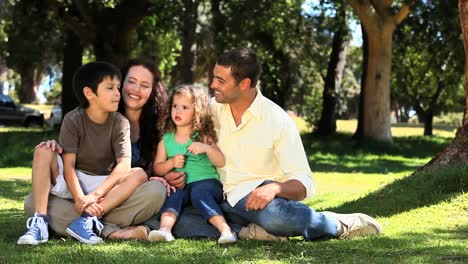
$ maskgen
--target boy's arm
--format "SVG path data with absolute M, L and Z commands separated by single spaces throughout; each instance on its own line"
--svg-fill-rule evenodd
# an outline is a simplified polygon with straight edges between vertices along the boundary
M 167 156 L 165 147 L 163 139 L 159 141 L 157 148 L 157 152 L 153 164 L 153 168 L 155 175 L 159 176 L 163 176 L 175 168 L 182 168 L 184 163 L 185 159 L 184 155 L 177 155 L 172 158 L 168 160 L 167 161 Z
M 76 153 L 64 153 L 62 156 L 64 168 L 64 177 L 66 181 L 67 186 L 71 193 L 75 202 L 75 209 L 80 215 L 86 207 L 91 204 L 97 202 L 97 198 L 88 195 L 88 196 L 84 195 L 83 191 L 81 187 L 75 170 L 76 158 Z
M 131 167 L 131 158 L 126 157 L 124 158 L 118 158 L 117 160 L 117 164 L 105 181 L 95 190 L 89 194 L 97 198 L 98 199 L 103 197 L 127 174 Z

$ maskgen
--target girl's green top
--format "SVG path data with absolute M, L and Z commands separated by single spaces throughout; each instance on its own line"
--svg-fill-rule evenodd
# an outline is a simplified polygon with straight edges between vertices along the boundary
M 186 178 L 186 184 L 202 180 L 209 179 L 220 179 L 216 169 L 211 162 L 205 153 L 195 155 L 187 151 L 187 147 L 193 142 L 190 138 L 186 143 L 182 144 L 177 143 L 174 136 L 174 132 L 170 132 L 163 135 L 163 141 L 166 149 L 167 159 L 171 158 L 178 154 L 185 155 L 185 163 L 183 168 L 176 168 L 175 171 L 184 171 Z

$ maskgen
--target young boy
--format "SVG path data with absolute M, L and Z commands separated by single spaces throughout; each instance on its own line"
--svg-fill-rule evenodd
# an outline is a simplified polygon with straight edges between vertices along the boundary
M 92 62 L 80 67 L 74 75 L 73 88 L 80 105 L 65 116 L 60 132 L 60 145 L 63 149 L 63 156 L 50 154 L 54 152 L 37 148 L 34 155 L 32 174 L 34 207 L 36 211 L 33 217 L 27 220 L 28 231 L 16 243 L 37 245 L 48 241 L 48 228 L 47 205 L 49 191 L 57 196 L 74 200 L 75 210 L 81 215 L 68 226 L 66 232 L 83 243 L 94 244 L 104 242 L 94 231 L 93 227 L 100 233 L 103 227 L 99 219 L 129 198 L 137 188 L 147 180 L 144 174 L 129 174 L 131 159 L 130 126 L 128 120 L 120 114 L 116 112 L 120 98 L 119 88 L 121 76 L 119 71 L 114 65 L 103 62 Z

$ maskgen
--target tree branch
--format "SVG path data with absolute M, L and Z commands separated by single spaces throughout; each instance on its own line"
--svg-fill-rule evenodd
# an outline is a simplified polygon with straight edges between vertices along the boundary
M 90 13 L 90 9 L 87 7 L 90 7 L 84 3 L 88 3 L 87 2 L 79 0 L 72 0 L 72 2 L 78 12 L 79 16 L 81 16 L 82 19 L 85 24 L 88 25 L 93 32 L 95 32 L 95 26 L 94 28 L 95 22 L 93 17 Z
M 410 5 L 408 4 L 404 4 L 400 9 L 394 16 L 394 20 L 396 25 L 400 24 L 409 14 L 410 10 Z
M 376 25 L 375 20 L 375 11 L 371 4 L 372 3 L 368 0 L 347 0 L 347 1 L 351 6 L 353 8 L 354 12 L 358 17 L 365 29 L 369 28 L 372 26 Z

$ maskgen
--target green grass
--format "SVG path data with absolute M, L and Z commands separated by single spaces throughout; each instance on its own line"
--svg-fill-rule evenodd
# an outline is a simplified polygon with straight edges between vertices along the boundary
M 462 165 L 426 173 L 411 174 L 452 141 L 447 137 L 397 136 L 394 145 L 384 145 L 368 142 L 364 144 L 352 140 L 350 134 L 341 134 L 323 139 L 306 133 L 302 136 L 317 186 L 317 195 L 304 202 L 317 210 L 330 210 L 338 212 L 365 212 L 377 218 L 384 228 L 384 234 L 376 237 L 341 240 L 336 239 L 305 243 L 301 238 L 294 238 L 288 243 L 241 241 L 231 247 L 219 247 L 214 240 L 187 240 L 181 239 L 169 244 L 154 244 L 142 242 L 109 242 L 96 246 L 86 246 L 71 240 L 52 239 L 45 245 L 35 247 L 15 245 L 16 240 L 25 230 L 25 219 L 22 207 L 23 199 L 30 191 L 30 162 L 34 145 L 44 138 L 57 137 L 56 132 L 44 131 L 19 130 L 0 133 L 0 148 L 9 150 L 9 158 L 0 158 L 0 263 L 60 263 L 64 262 L 91 263 L 278 263 L 460 263 L 468 262 L 468 197 L 466 193 L 468 178 L 468 165 Z

